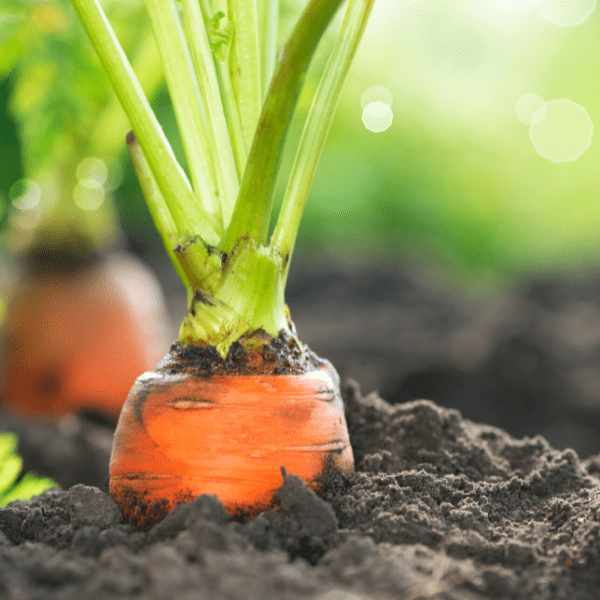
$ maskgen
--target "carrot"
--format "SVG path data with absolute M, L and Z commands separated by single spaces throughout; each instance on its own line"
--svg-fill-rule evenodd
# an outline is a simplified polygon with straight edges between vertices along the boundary
M 0 354 L 0 395 L 8 409 L 26 414 L 53 418 L 67 413 L 96 412 L 116 420 L 129 390 L 139 373 L 154 366 L 164 351 L 166 344 L 160 341 L 160 333 L 149 326 L 153 320 L 160 322 L 160 293 L 152 297 L 151 292 L 158 285 L 136 260 L 116 256 L 83 265 L 67 265 L 53 262 L 52 258 L 62 258 L 51 251 L 46 252 L 44 262 L 34 259 L 34 270 L 22 278 L 8 306 L 6 319 L 0 332 L 2 343 Z M 128 269 L 131 288 L 132 272 L 139 278 L 136 304 L 125 294 L 119 273 L 124 268 Z M 141 314 L 139 308 L 151 304 L 148 314 Z
M 273 197 L 284 144 L 306 73 L 320 38 L 343 0 L 309 0 L 277 62 L 277 1 L 235 0 L 213 15 L 203 13 L 197 0 L 146 0 L 146 5 L 159 51 L 190 173 L 189 181 L 170 147 L 97 0 L 71 0 L 133 126 L 126 143 L 144 195 L 163 242 L 188 292 L 188 311 L 181 326 L 177 343 L 155 371 L 140 376 L 127 398 L 117 426 L 110 466 L 110 493 L 124 515 L 137 529 L 149 529 L 176 505 L 203 493 L 217 494 L 231 514 L 246 519 L 275 504 L 274 493 L 281 483 L 281 468 L 300 477 L 317 490 L 325 475 L 352 472 L 353 460 L 339 389 L 339 378 L 330 364 L 321 360 L 299 341 L 284 300 L 290 261 L 310 184 L 351 62 L 367 22 L 374 0 L 350 0 L 341 28 L 313 100 L 275 227 L 269 237 Z
M 317 490 L 320 480 L 330 471 L 349 473 L 353 470 L 353 462 L 339 389 L 331 364 L 327 363 L 303 374 L 291 375 L 218 375 L 204 379 L 195 373 L 169 373 L 170 367 L 166 365 L 139 378 L 127 399 L 117 427 L 110 467 L 110 494 L 118 502 L 123 514 L 136 529 L 146 530 L 181 501 L 190 501 L 200 494 L 216 494 L 232 515 L 245 519 L 275 505 L 275 491 L 281 484 L 281 467 L 297 475 Z

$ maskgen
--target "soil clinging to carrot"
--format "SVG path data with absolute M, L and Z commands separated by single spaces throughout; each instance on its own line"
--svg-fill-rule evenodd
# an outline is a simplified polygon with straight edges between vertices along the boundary
M 123 523 L 109 496 L 95 488 L 77 486 L 67 491 L 50 491 L 28 502 L 17 502 L 0 511 L 0 587 L 6 598 L 29 597 L 68 600 L 72 598 L 225 599 L 303 599 L 332 600 L 445 598 L 465 600 L 496 598 L 597 600 L 600 596 L 600 485 L 592 459 L 582 462 L 573 451 L 556 451 L 542 438 L 517 440 L 498 428 L 465 421 L 458 412 L 423 400 L 392 406 L 373 393 L 363 398 L 357 385 L 350 382 L 344 391 L 348 423 L 357 463 L 355 475 L 329 479 L 321 499 L 289 473 L 278 492 L 282 508 L 267 511 L 245 524 L 232 521 L 216 498 L 205 496 L 177 508 L 150 532 L 136 533 Z
M 203 377 L 218 375 L 289 375 L 303 374 L 314 368 L 322 366 L 324 362 L 294 336 L 282 329 L 277 337 L 270 336 L 262 330 L 255 331 L 232 344 L 225 359 L 222 359 L 215 347 L 210 345 L 204 346 L 173 344 L 169 353 L 161 362 L 156 371 L 173 374 L 182 373 Z

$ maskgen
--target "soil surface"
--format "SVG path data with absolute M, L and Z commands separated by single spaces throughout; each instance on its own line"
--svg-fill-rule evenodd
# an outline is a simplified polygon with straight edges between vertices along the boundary
M 463 420 L 458 412 L 424 400 L 393 406 L 373 394 L 363 398 L 356 384 L 349 383 L 343 392 L 358 472 L 348 478 L 337 477 L 327 483 L 324 498 L 318 498 L 291 473 L 286 476 L 278 493 L 282 508 L 269 511 L 244 524 L 231 521 L 218 500 L 207 495 L 179 507 L 148 533 L 135 533 L 122 521 L 117 507 L 101 489 L 78 484 L 67 491 L 50 490 L 30 501 L 16 501 L 0 511 L 0 598 L 69 599 L 145 598 L 152 599 L 309 599 L 328 600 L 453 598 L 463 600 L 488 598 L 597 600 L 600 596 L 600 484 L 597 461 L 582 463 L 574 452 L 553 450 L 543 438 L 516 440 L 500 429 Z
M 149 533 L 134 533 L 104 492 L 113 427 L 94 415 L 65 418 L 56 423 L 31 422 L 0 413 L 0 428 L 18 432 L 26 469 L 54 477 L 66 490 L 52 490 L 29 502 L 15 502 L 0 511 L 0 599 L 73 599 L 303 599 L 330 600 L 454 598 L 462 600 L 490 598 L 600 600 L 600 278 L 535 282 L 501 295 L 451 293 L 423 277 L 396 272 L 358 273 L 342 270 L 317 274 L 297 273 L 288 286 L 288 302 L 301 339 L 317 353 L 333 361 L 346 383 L 342 394 L 357 468 L 353 477 L 328 480 L 323 497 L 318 498 L 290 473 L 282 479 L 281 506 L 244 524 L 230 520 L 217 500 L 206 496 L 181 506 Z M 171 297 L 175 322 L 183 308 Z

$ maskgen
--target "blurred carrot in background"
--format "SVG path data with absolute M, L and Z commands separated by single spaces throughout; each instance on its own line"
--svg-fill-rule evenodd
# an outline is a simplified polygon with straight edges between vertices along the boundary
M 115 420 L 137 374 L 155 365 L 168 347 L 168 321 L 158 280 L 140 260 L 123 252 L 114 255 L 110 249 L 120 237 L 111 194 L 120 184 L 123 172 L 121 165 L 128 120 L 111 93 L 93 51 L 76 25 L 73 11 L 67 2 L 24 2 L 16 0 L 4 8 L 3 35 L 0 39 L 0 75 L 11 75 L 10 109 L 16 126 L 21 154 L 21 177 L 9 182 L 5 224 L 1 242 L 8 252 L 22 261 L 22 276 L 2 281 L 3 309 L 0 332 L 0 399 L 6 407 L 29 414 L 52 416 L 82 411 L 97 412 Z M 164 78 L 156 63 L 156 47 L 138 1 L 112 3 L 110 10 L 118 22 L 135 22 L 139 25 L 124 32 L 124 45 L 132 53 L 134 66 L 145 92 L 152 97 Z M 18 157 L 11 153 L 14 174 Z

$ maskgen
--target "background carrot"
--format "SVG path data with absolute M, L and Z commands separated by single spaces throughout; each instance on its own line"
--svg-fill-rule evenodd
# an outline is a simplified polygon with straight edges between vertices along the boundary
M 23 277 L 8 305 L 6 319 L 0 331 L 0 396 L 8 408 L 27 414 L 49 417 L 85 411 L 99 413 L 116 420 L 128 392 L 139 373 L 155 365 L 168 347 L 165 310 L 159 285 L 155 278 L 139 260 L 124 254 L 116 254 L 77 266 L 67 265 L 63 254 L 50 251 L 45 254 L 46 268 L 40 272 L 39 265 Z M 58 262 L 51 267 L 53 255 Z
M 0 248 L 15 258 L 23 259 L 25 275 L 11 287 L 1 273 L 0 291 L 8 300 L 0 333 L 0 398 L 12 409 L 42 417 L 82 411 L 102 413 L 114 421 L 138 373 L 153 367 L 168 348 L 166 313 L 157 279 L 137 258 L 110 250 L 121 236 L 112 197 L 123 176 L 124 135 L 129 126 L 127 118 L 108 86 L 94 51 L 82 37 L 76 15 L 67 2 L 19 2 L 10 7 L 10 25 L 0 41 L 0 74 L 11 72 L 11 85 L 2 91 L 12 127 L 18 134 L 14 149 L 7 146 L 6 165 L 9 169 L 7 194 L 0 193 Z M 157 66 L 157 48 L 140 3 L 125 2 L 108 7 L 109 13 L 138 25 L 124 43 L 144 92 L 151 98 L 163 82 L 163 73 Z

